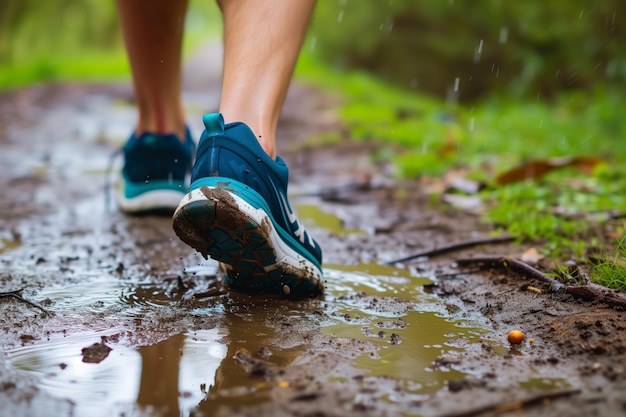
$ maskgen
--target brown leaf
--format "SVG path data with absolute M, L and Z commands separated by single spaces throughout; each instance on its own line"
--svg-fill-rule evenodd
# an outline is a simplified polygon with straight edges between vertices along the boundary
M 583 156 L 581 157 L 574 157 L 556 158 L 544 160 L 534 160 L 500 174 L 495 178 L 495 185 L 502 185 L 531 179 L 535 180 L 541 178 L 552 171 L 566 167 L 572 167 L 588 175 L 592 175 L 594 168 L 605 161 L 600 158 Z

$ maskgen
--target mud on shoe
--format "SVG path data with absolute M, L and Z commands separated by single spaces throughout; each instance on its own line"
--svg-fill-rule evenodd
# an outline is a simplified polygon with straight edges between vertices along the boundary
M 181 141 L 175 134 L 164 135 L 149 133 L 144 133 L 139 136 L 133 134 L 128 140 L 122 150 L 124 157 L 121 186 L 118 190 L 117 199 L 121 211 L 134 214 L 156 212 L 167 212 L 172 213 L 188 190 L 188 181 L 195 145 L 187 128 L 185 142 Z
M 322 276 L 322 254 L 319 245 L 308 233 L 296 217 L 287 199 L 288 168 L 279 156 L 275 161 L 267 155 L 248 126 L 238 122 L 225 125 L 221 113 L 206 114 L 203 119 L 206 128 L 200 139 L 196 161 L 193 168 L 190 190 L 181 201 L 173 216 L 173 227 L 179 238 L 205 256 L 215 259 L 222 263 L 227 284 L 234 289 L 250 293 L 267 293 L 282 294 L 297 298 L 315 296 L 323 293 Z

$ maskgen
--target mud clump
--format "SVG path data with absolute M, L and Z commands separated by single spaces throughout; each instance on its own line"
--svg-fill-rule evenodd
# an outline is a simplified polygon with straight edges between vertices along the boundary
M 82 356 L 82 361 L 86 363 L 92 363 L 96 364 L 102 362 L 109 354 L 113 349 L 108 346 L 103 342 L 97 342 L 90 346 L 86 347 L 81 350 Z

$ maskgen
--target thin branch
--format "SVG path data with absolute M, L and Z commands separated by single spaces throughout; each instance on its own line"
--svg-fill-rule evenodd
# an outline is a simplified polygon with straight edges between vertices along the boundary
M 524 275 L 550 284 L 554 291 L 558 290 L 564 287 L 564 284 L 550 277 L 533 267 L 525 263 L 509 257 L 501 256 L 483 256 L 485 257 L 467 258 L 456 260 L 457 265 L 462 266 L 473 265 L 477 263 L 485 264 L 492 268 L 508 268 Z
M 16 290 L 7 292 L 0 292 L 0 298 L 14 298 L 31 306 L 40 310 L 50 318 L 52 314 L 47 310 L 41 306 L 22 297 L 22 293 L 23 289 Z
M 471 240 L 452 243 L 439 247 L 420 252 L 406 257 L 386 262 L 388 264 L 401 263 L 423 257 L 431 257 L 472 247 L 489 244 L 497 244 L 511 242 L 518 238 L 514 236 L 506 236 L 504 237 L 498 237 L 478 239 Z

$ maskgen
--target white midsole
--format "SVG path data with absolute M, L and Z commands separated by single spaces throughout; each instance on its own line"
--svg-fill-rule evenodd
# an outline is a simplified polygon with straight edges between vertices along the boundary
M 172 209 L 178 206 L 184 194 L 180 192 L 172 190 L 156 190 L 147 192 L 131 199 L 127 199 L 121 190 L 118 194 L 118 204 L 121 210 L 128 213 L 137 212 L 161 208 L 168 208 Z

